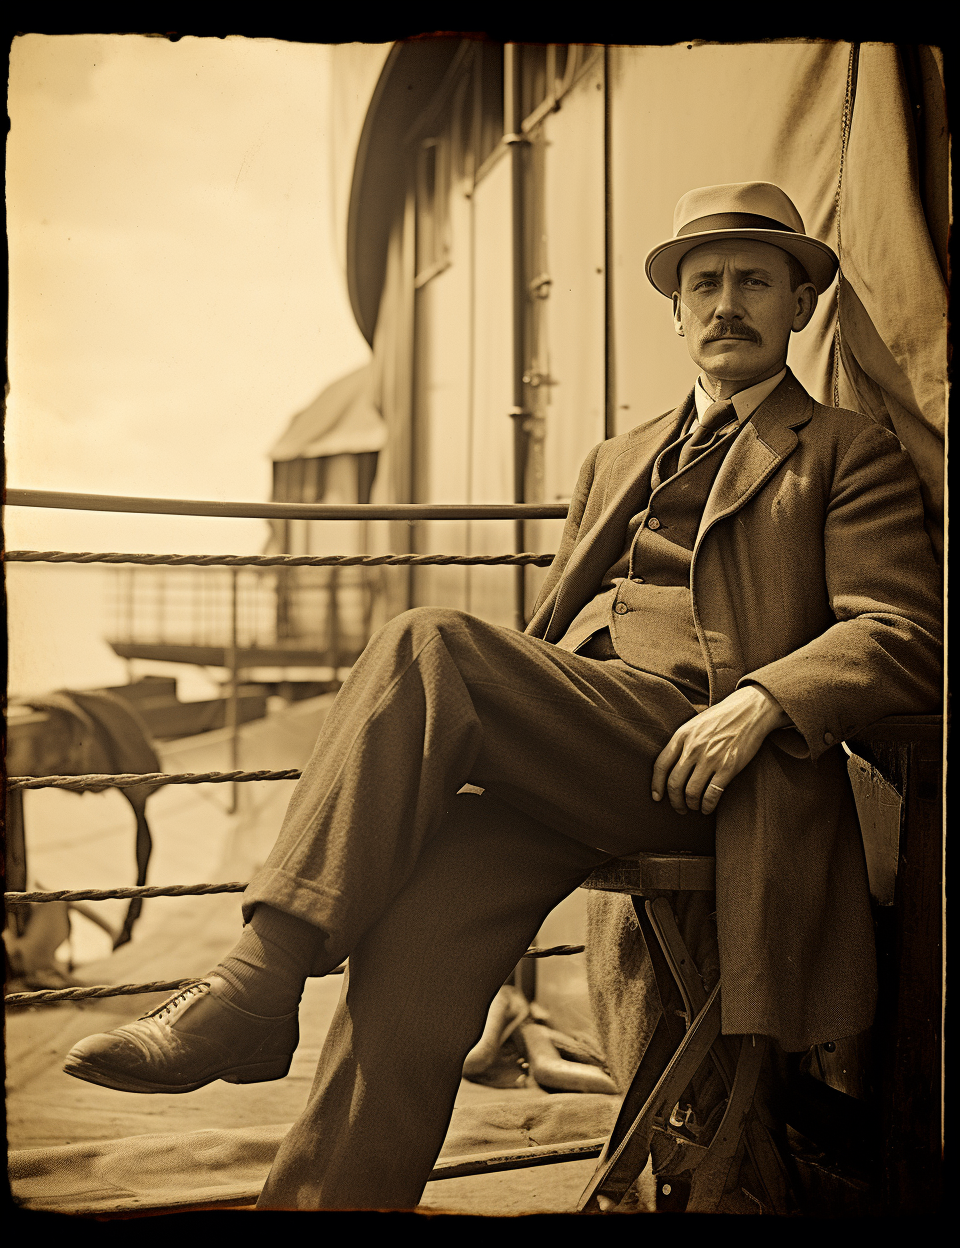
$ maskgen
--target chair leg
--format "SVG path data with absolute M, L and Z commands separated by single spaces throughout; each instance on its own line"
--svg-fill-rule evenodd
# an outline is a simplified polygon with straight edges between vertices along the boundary
M 635 895 L 632 900 L 641 934 L 649 954 L 654 983 L 660 1004 L 660 1018 L 623 1100 L 618 1117 L 594 1175 L 581 1200 L 581 1208 L 597 1208 L 594 1196 L 600 1194 L 620 1201 L 631 1183 L 618 1190 L 628 1172 L 627 1159 L 621 1154 L 614 1171 L 609 1171 L 609 1164 L 629 1131 L 634 1131 L 648 1101 L 671 1060 L 681 1047 L 694 1016 L 704 1007 L 706 996 L 692 959 L 683 942 L 666 898 L 659 898 L 652 904 Z M 629 1150 L 630 1163 L 635 1167 L 634 1181 L 646 1165 L 650 1147 L 647 1131 L 635 1136 Z M 596 1186 L 601 1180 L 607 1185 L 601 1193 Z M 725 1086 L 729 1089 L 729 1079 L 724 1077 Z
M 717 984 L 676 1050 L 639 1113 L 605 1163 L 600 1166 L 583 1194 L 578 1209 L 581 1213 L 600 1211 L 599 1195 L 619 1203 L 642 1171 L 649 1155 L 651 1138 L 655 1130 L 664 1126 L 678 1100 L 705 1059 L 720 1033 L 720 988 Z
M 593 1212 L 619 1204 L 646 1165 L 655 1131 L 663 1132 L 677 1142 L 670 1173 L 658 1176 L 665 1196 L 662 1205 L 658 1189 L 658 1209 L 694 1212 L 714 1212 L 722 1198 L 732 1167 L 745 1150 L 758 1177 L 760 1205 L 777 1214 L 794 1212 L 790 1179 L 780 1151 L 755 1103 L 755 1092 L 768 1044 L 766 1037 L 744 1037 L 737 1052 L 734 1038 L 720 1035 L 720 984 L 707 996 L 694 962 L 682 938 L 670 904 L 664 896 L 647 900 L 634 896 L 633 902 L 648 951 L 662 1014 L 624 1099 L 618 1118 L 591 1181 L 581 1197 L 579 1212 Z M 694 1134 L 670 1120 L 673 1111 L 708 1057 L 718 1073 L 726 1093 Z
M 754 1099 L 761 1069 L 768 1047 L 767 1037 L 743 1036 L 733 1084 L 721 1122 L 694 1171 L 686 1213 L 714 1213 L 723 1196 L 731 1170 L 736 1161 L 742 1141 L 755 1168 L 769 1212 L 780 1214 L 792 1212 L 791 1187 L 787 1171 L 778 1149 L 756 1113 Z
M 606 1163 L 622 1142 L 629 1128 L 639 1116 L 677 1048 L 676 1042 L 668 1030 L 665 1019 L 661 1016 L 623 1099 L 617 1119 L 597 1164 L 598 1169 Z
M 706 994 L 692 958 L 680 934 L 674 914 L 665 897 L 658 897 L 646 901 L 643 907 L 654 935 L 665 959 L 673 980 L 681 993 L 688 1013 L 687 1026 L 695 1015 L 701 1009 L 706 998 Z
M 749 1110 L 742 1136 L 747 1155 L 752 1163 L 762 1189 L 760 1193 L 766 1206 L 779 1213 L 792 1212 L 795 1208 L 792 1183 L 780 1149 L 758 1109 L 754 1092 L 750 1098 Z M 646 901 L 644 908 L 652 929 L 685 1002 L 695 1009 L 700 1008 L 705 994 L 694 962 L 680 934 L 672 908 L 664 896 Z M 729 1099 L 741 1058 L 731 1039 L 720 1035 L 709 1055 L 722 1080 Z M 701 1154 L 687 1144 L 677 1161 L 675 1180 L 692 1171 L 701 1164 Z M 687 1203 L 681 1189 L 684 1184 L 674 1181 L 668 1203 L 681 1208 Z M 711 1141 L 710 1124 L 704 1124 L 701 1138 Z M 766 1053 L 768 1045 L 766 1038 L 757 1038 L 756 1043 Z M 719 1148 L 722 1141 L 717 1132 L 712 1132 Z M 713 1154 L 713 1142 L 707 1145 L 708 1153 Z
M 743 1131 L 747 1155 L 753 1164 L 768 1205 L 773 1212 L 779 1214 L 793 1214 L 799 1212 L 794 1186 L 781 1150 L 767 1126 L 752 1112 Z
M 645 902 L 644 909 L 650 931 L 656 939 L 667 968 L 683 999 L 687 1027 L 706 1001 L 706 993 L 695 964 L 680 933 L 674 914 L 666 898 L 659 897 Z M 721 1035 L 710 1054 L 728 1094 L 733 1080 L 736 1057 L 728 1040 Z M 654 973 L 657 974 L 657 965 L 654 959 Z M 646 928 L 643 935 L 649 940 Z
M 728 1175 L 741 1141 L 755 1091 L 766 1048 L 765 1038 L 756 1044 L 754 1037 L 745 1036 L 742 1041 L 740 1054 L 731 1091 L 723 1117 L 693 1178 L 687 1212 L 714 1212 L 722 1196 Z

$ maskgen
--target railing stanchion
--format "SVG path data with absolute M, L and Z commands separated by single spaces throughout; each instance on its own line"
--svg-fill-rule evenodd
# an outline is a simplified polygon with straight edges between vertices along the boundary
M 239 770 L 239 737 L 240 727 L 239 704 L 238 629 L 238 569 L 234 567 L 231 571 L 231 620 L 230 643 L 227 656 L 230 675 L 230 688 L 227 709 L 227 723 L 230 730 L 231 770 Z M 239 790 L 236 780 L 231 785 L 229 813 L 236 813 L 239 803 Z

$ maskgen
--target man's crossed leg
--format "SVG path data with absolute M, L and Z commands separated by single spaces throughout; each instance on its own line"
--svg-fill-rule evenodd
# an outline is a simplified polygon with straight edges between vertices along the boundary
M 697 709 L 672 684 L 619 662 L 588 659 L 459 612 L 423 607 L 392 620 L 373 638 L 339 694 L 291 801 L 277 843 L 243 897 L 246 928 L 239 944 L 203 982 L 128 1027 L 81 1042 L 67 1060 L 70 1073 L 113 1087 L 139 1091 L 186 1091 L 220 1077 L 239 1082 L 282 1076 L 297 1042 L 296 1009 L 307 974 L 324 974 L 349 956 L 350 970 L 306 1109 L 282 1146 L 261 1198 L 261 1208 L 410 1207 L 417 1203 L 446 1131 L 465 1055 L 480 1033 L 488 1003 L 535 935 L 545 915 L 606 857 L 646 848 L 712 850 L 713 818 L 683 817 L 649 797 L 653 763 L 672 733 Z M 485 789 L 483 797 L 455 794 L 467 782 Z

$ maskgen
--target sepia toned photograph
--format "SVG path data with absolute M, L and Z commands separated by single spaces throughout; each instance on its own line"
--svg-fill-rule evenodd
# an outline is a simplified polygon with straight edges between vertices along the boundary
M 944 1065 L 945 477 L 951 205 L 944 57 L 940 45 L 810 38 L 634 43 L 505 42 L 480 32 L 427 33 L 384 42 L 180 34 L 23 34 L 9 42 L 6 188 L 9 271 L 4 528 L 6 633 L 4 994 L 8 1204 L 20 1218 L 107 1221 L 231 1212 L 401 1213 L 429 1218 L 670 1214 L 821 1219 L 923 1216 L 941 1211 Z

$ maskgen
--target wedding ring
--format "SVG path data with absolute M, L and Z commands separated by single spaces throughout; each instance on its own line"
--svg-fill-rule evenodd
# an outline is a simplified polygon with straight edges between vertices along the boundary
M 706 787 L 709 789 L 714 789 L 721 793 L 724 792 L 724 787 L 717 784 L 711 781 Z

